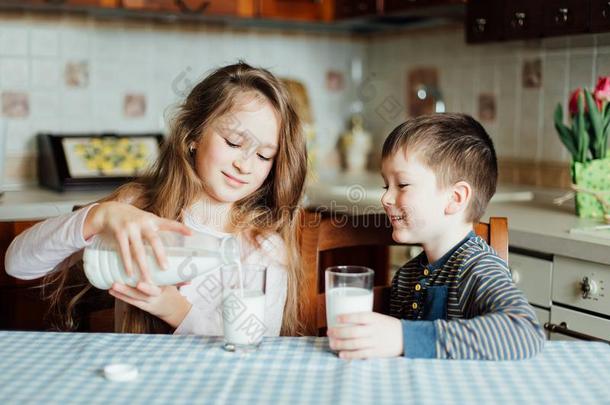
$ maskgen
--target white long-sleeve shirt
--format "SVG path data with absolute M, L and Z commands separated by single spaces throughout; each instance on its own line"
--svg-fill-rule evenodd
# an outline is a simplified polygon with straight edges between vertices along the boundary
M 36 225 L 17 236 L 8 248 L 5 258 L 5 268 L 7 273 L 14 277 L 27 280 L 41 277 L 57 269 L 57 266 L 67 258 L 73 263 L 81 258 L 83 249 L 93 243 L 96 236 L 86 241 L 83 236 L 83 225 L 88 212 L 93 204 L 77 211 L 49 219 Z M 287 290 L 286 254 L 284 242 L 278 234 L 272 234 L 258 240 L 258 248 L 244 238 L 239 238 L 242 264 L 255 264 L 267 266 L 265 320 L 265 336 L 278 336 L 280 332 Z M 220 308 L 221 296 L 218 283 L 219 276 L 212 271 L 191 280 L 190 284 L 180 287 L 179 291 L 192 305 L 191 310 L 176 329 L 174 334 L 193 334 L 215 336 L 223 336 L 222 319 Z M 187 210 L 184 216 L 184 224 L 195 231 L 217 235 L 226 235 L 196 222 Z

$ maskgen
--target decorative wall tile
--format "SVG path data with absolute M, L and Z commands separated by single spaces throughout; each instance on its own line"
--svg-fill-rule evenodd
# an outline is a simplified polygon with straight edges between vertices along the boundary
M 331 92 L 337 92 L 343 90 L 345 86 L 344 81 L 344 76 L 342 72 L 334 70 L 329 70 L 326 74 L 326 89 Z
M 71 87 L 87 87 L 89 84 L 89 63 L 86 61 L 73 61 L 66 63 L 64 73 L 64 81 L 66 86 Z
M 523 63 L 523 70 L 522 74 L 523 86 L 525 88 L 540 88 L 542 84 L 542 61 L 538 58 L 531 60 L 525 60 Z
M 479 95 L 478 106 L 478 116 L 480 120 L 490 122 L 495 121 L 496 117 L 496 99 L 494 94 L 488 93 L 484 93 Z
M 24 118 L 28 116 L 30 111 L 28 95 L 22 92 L 1 92 L 2 110 L 2 115 L 9 118 Z
M 144 94 L 129 93 L 125 95 L 124 102 L 124 117 L 143 117 L 146 113 L 146 98 Z

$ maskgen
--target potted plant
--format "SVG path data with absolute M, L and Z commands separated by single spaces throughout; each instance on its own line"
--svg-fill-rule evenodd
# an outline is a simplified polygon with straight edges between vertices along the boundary
M 568 108 L 571 120 L 571 127 L 566 126 L 563 122 L 563 109 L 560 102 L 557 107 L 554 114 L 555 126 L 561 140 L 572 155 L 571 171 L 572 179 L 572 187 L 576 192 L 576 213 L 581 217 L 610 219 L 610 213 L 608 209 L 610 202 L 610 157 L 608 157 L 608 139 L 610 132 L 610 77 L 600 77 L 593 92 L 579 88 L 573 91 L 571 95 Z

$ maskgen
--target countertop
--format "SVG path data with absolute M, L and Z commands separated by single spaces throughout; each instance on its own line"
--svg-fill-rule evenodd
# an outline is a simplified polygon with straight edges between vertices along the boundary
M 610 265 L 610 229 L 586 232 L 576 231 L 600 225 L 599 221 L 578 218 L 574 213 L 573 205 L 557 206 L 552 203 L 553 198 L 562 194 L 562 190 L 547 190 L 513 186 L 499 186 L 496 194 L 492 200 L 483 219 L 486 222 L 490 216 L 508 216 L 510 245 L 544 253 L 561 255 Z M 377 174 L 366 173 L 358 175 L 345 175 L 321 177 L 307 186 L 305 202 L 306 206 L 325 207 L 331 210 L 356 214 L 381 211 L 382 178 Z M 38 220 L 72 211 L 73 206 L 89 203 L 110 194 L 110 190 L 102 190 L 89 192 L 71 192 L 59 193 L 33 187 L 18 191 L 7 191 L 0 199 L 0 221 Z

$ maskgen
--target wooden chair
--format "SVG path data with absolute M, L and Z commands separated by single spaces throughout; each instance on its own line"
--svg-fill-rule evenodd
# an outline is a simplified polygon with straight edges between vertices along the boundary
M 326 316 L 324 286 L 324 269 L 329 265 L 346 264 L 363 264 L 351 261 L 351 256 L 341 262 L 333 262 L 324 257 L 336 249 L 349 248 L 351 252 L 357 252 L 352 248 L 363 247 L 359 252 L 366 252 L 380 247 L 385 250 L 372 251 L 385 256 L 385 260 L 375 260 L 381 265 L 375 268 L 374 311 L 384 313 L 389 313 L 390 269 L 388 259 L 389 245 L 399 245 L 392 238 L 392 228 L 389 220 L 384 213 L 378 213 L 356 216 L 336 214 L 332 215 L 304 211 L 301 217 L 300 244 L 306 276 L 306 287 L 300 300 L 303 304 L 301 316 L 305 326 L 305 335 L 318 335 L 326 326 Z M 508 234 L 507 219 L 503 217 L 491 217 L 489 223 L 477 223 L 474 231 L 497 251 L 500 257 L 508 262 Z

